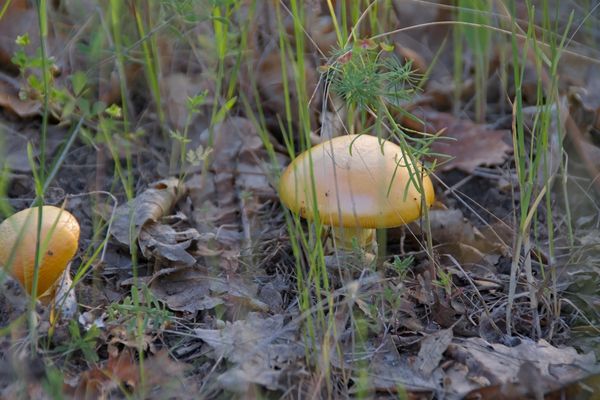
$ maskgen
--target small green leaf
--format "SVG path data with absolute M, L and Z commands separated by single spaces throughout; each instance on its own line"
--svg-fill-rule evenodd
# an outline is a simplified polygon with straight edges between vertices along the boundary
M 16 44 L 20 46 L 26 46 L 30 44 L 30 40 L 29 35 L 30 34 L 26 33 L 22 35 L 18 35 L 15 41 Z
M 122 116 L 122 111 L 121 107 L 116 104 L 112 104 L 112 105 L 108 107 L 105 111 L 108 115 L 114 118 L 121 118 Z
M 74 95 L 77 96 L 81 95 L 81 94 L 87 85 L 87 76 L 84 72 L 80 71 L 77 71 L 71 75 L 70 78 L 73 88 Z
M 237 97 L 233 97 L 226 102 L 216 114 L 213 121 L 214 124 L 221 122 L 225 117 L 227 113 L 235 104 L 237 100 Z
M 393 44 L 391 45 L 384 42 L 381 42 L 380 45 L 381 49 L 386 52 L 392 52 L 394 50 L 394 46 Z

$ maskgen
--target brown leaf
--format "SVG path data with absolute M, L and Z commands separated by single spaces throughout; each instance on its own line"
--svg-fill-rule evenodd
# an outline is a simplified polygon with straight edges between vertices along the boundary
M 129 350 L 125 349 L 119 354 L 110 354 L 109 360 L 101 367 L 96 367 L 80 374 L 76 387 L 65 385 L 65 392 L 78 399 L 88 399 L 107 398 L 110 393 L 119 389 L 127 389 L 134 393 L 142 393 L 142 390 L 148 390 L 155 386 L 159 386 L 166 391 L 170 384 L 177 383 L 181 384 L 182 375 L 185 368 L 185 364 L 173 361 L 166 350 L 161 351 L 155 355 L 144 360 L 144 379 L 142 380 L 140 375 L 141 367 Z M 181 386 L 178 390 L 185 390 Z
M 452 328 L 440 330 L 427 336 L 421 341 L 421 345 L 416 362 L 416 368 L 426 376 L 430 376 L 433 371 L 438 365 L 442 359 L 443 355 L 453 338 Z
M 284 368 L 304 356 L 304 348 L 297 336 L 298 327 L 294 325 L 284 325 L 283 315 L 277 315 L 265 317 L 257 313 L 249 313 L 247 319 L 226 324 L 225 328 L 219 330 L 205 329 L 194 329 L 196 336 L 206 342 L 213 352 L 211 357 L 218 359 L 222 357 L 232 362 L 234 366 L 218 377 L 218 382 L 223 388 L 238 392 L 246 392 L 251 384 L 260 384 L 271 390 L 286 389 L 279 381 Z
M 368 377 L 365 383 L 371 390 L 396 393 L 400 387 L 407 391 L 430 393 L 434 392 L 438 389 L 437 376 L 424 376 L 416 367 L 410 356 L 406 354 L 400 354 L 390 336 L 386 336 L 382 343 L 372 339 L 363 345 L 367 348 L 359 354 L 353 354 L 352 344 L 344 343 L 343 357 L 342 364 L 337 358 L 337 351 L 332 356 L 332 363 L 340 368 L 349 369 L 354 374 L 364 374 L 364 364 L 356 361 L 364 360 L 366 352 L 370 360 L 369 366 L 366 372 Z
M 457 209 L 447 209 L 445 210 L 430 210 L 429 213 L 431 233 L 432 238 L 436 243 L 440 244 L 439 252 L 443 254 L 450 254 L 462 265 L 470 265 L 478 263 L 485 259 L 488 263 L 494 264 L 500 255 L 504 255 L 508 250 L 508 244 L 504 242 L 500 236 L 495 234 L 494 228 L 487 226 L 482 228 L 483 232 L 474 226 L 463 214 L 461 210 Z M 412 223 L 411 228 L 414 232 L 420 232 L 420 226 Z
M 143 192 L 129 203 L 118 207 L 115 216 L 111 229 L 111 234 L 120 242 L 125 245 L 130 245 L 130 226 L 131 222 L 133 226 L 133 238 L 137 239 L 143 227 L 150 222 L 156 222 L 162 217 L 168 215 L 179 199 L 185 194 L 186 188 L 177 178 L 170 178 L 158 182 Z
M 486 126 L 469 121 L 455 118 L 452 114 L 434 111 L 429 109 L 422 109 L 413 111 L 414 115 L 425 123 L 424 125 L 411 119 L 405 121 L 405 124 L 413 129 L 433 134 L 444 130 L 441 139 L 435 141 L 431 147 L 432 152 L 452 157 L 448 162 L 446 158 L 439 158 L 438 162 L 442 163 L 439 168 L 443 171 L 458 169 L 471 174 L 477 166 L 489 166 L 502 164 L 507 158 L 512 149 L 510 145 L 511 136 L 509 130 L 490 130 Z M 454 140 L 448 140 L 443 138 L 449 138 Z
M 20 100 L 18 92 L 18 88 L 4 81 L 0 80 L 0 107 L 1 107 L 13 113 L 22 118 L 27 118 L 39 115 L 42 105 L 39 101 L 33 100 Z
M 164 101 L 167 117 L 170 124 L 173 128 L 182 132 L 187 124 L 191 124 L 194 120 L 189 120 L 190 114 L 187 104 L 189 98 L 199 95 L 203 92 L 212 89 L 207 78 L 201 75 L 192 75 L 180 73 L 173 73 L 162 79 L 160 83 L 161 97 Z M 209 94 L 206 99 L 206 104 L 212 104 L 212 99 Z M 196 126 L 193 126 L 194 131 L 201 132 Z
M 188 250 L 192 244 L 201 236 L 198 231 L 192 228 L 180 231 L 176 231 L 172 226 L 154 222 L 149 222 L 140 230 L 138 241 L 142 253 L 147 259 L 156 258 L 162 259 L 188 266 L 196 264 L 196 258 L 189 253 Z
M 23 129 L 0 123 L 0 158 L 7 162 L 8 166 L 12 171 L 19 172 L 31 172 L 31 165 L 27 153 L 28 142 L 32 144 L 33 154 L 36 159 L 40 154 L 40 148 L 39 144 L 40 138 L 40 134 L 38 128 L 29 128 Z M 48 129 L 46 141 L 45 153 L 47 158 L 53 154 L 60 145 L 66 139 L 66 133 L 63 128 L 51 125 Z
M 189 183 L 191 187 L 190 196 L 194 205 L 193 218 L 200 232 L 214 235 L 214 240 L 211 246 L 206 245 L 206 250 L 221 251 L 221 258 L 206 261 L 211 264 L 216 261 L 229 271 L 235 271 L 239 262 L 239 255 L 246 249 L 250 249 L 265 227 L 258 223 L 261 209 L 265 203 L 277 198 L 277 194 L 271 182 L 273 164 L 253 123 L 246 118 L 234 117 L 226 120 L 214 127 L 211 157 L 211 172 L 206 174 L 206 179 L 199 176 L 191 178 Z M 287 160 L 279 146 L 275 146 L 277 162 L 281 167 Z M 210 134 L 207 129 L 199 139 L 201 145 L 208 146 Z M 270 143 L 277 143 L 273 138 Z
M 225 304 L 229 307 L 237 309 L 238 313 L 243 310 L 242 315 L 249 311 L 268 311 L 269 307 L 258 299 L 256 284 L 239 276 L 231 275 L 226 279 L 209 275 L 207 270 L 201 271 L 195 268 L 183 268 L 174 272 L 158 276 L 152 283 L 151 287 L 155 296 L 166 303 L 173 310 L 194 313 L 201 310 L 211 309 L 221 304 Z
M 453 393 L 463 395 L 482 386 L 493 385 L 501 385 L 518 380 L 521 366 L 527 361 L 530 365 L 529 369 L 536 368 L 539 372 L 539 376 L 547 382 L 553 381 L 560 384 L 572 381 L 585 376 L 598 368 L 595 358 L 594 353 L 580 354 L 572 347 L 557 348 L 542 340 L 536 343 L 530 340 L 523 340 L 518 346 L 510 347 L 497 343 L 491 344 L 480 338 L 469 338 L 454 342 L 448 348 L 448 354 L 456 362 L 447 371 L 447 376 L 452 382 L 450 388 Z M 557 373 L 556 368 L 561 368 L 561 372 Z
M 273 46 L 272 50 L 265 55 L 260 57 L 255 68 L 257 82 L 257 86 L 263 100 L 263 106 L 271 112 L 271 114 L 280 116 L 283 120 L 286 114 L 286 101 L 284 98 L 284 86 L 283 67 L 281 61 L 281 57 L 279 48 Z M 294 80 L 298 73 L 294 68 L 293 63 L 288 59 L 286 62 L 286 77 L 289 90 L 289 101 L 292 106 L 292 121 L 298 121 L 298 109 L 297 104 L 299 99 Z M 304 71 L 305 93 L 310 94 L 314 92 L 317 85 L 318 77 L 316 70 L 309 59 L 306 59 L 306 63 Z M 313 111 L 319 107 L 318 101 L 314 101 L 310 104 L 311 110 L 309 117 L 311 120 L 311 126 L 316 126 L 316 119 Z
M 193 313 L 201 310 L 210 309 L 224 303 L 223 299 L 211 295 L 210 288 L 210 278 L 192 268 L 185 268 L 167 275 L 161 276 L 154 280 L 151 286 L 154 295 L 159 299 L 167 304 L 169 308 L 175 311 L 181 311 Z
M 13 55 L 20 47 L 14 42 L 18 35 L 22 35 L 28 32 L 31 42 L 26 48 L 26 51 L 29 56 L 33 56 L 37 47 L 39 46 L 39 27 L 37 19 L 37 13 L 34 7 L 30 7 L 27 1 L 12 1 L 0 21 L 0 64 L 1 68 L 10 70 L 8 72 L 17 72 L 17 67 L 10 61 Z M 3 5 L 7 3 L 3 2 Z

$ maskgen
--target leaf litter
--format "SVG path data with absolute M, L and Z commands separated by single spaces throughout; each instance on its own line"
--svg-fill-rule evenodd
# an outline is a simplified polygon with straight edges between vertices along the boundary
M 323 105 L 317 82 L 320 59 L 315 45 L 327 56 L 335 43 L 335 30 L 327 10 L 307 4 L 306 16 L 315 42 L 306 43 L 306 71 L 295 71 L 286 53 L 283 66 L 279 48 L 271 40 L 278 35 L 273 8 L 259 4 L 255 22 L 249 26 L 250 68 L 260 72 L 256 89 L 251 86 L 253 71 L 242 69 L 239 87 L 249 99 L 259 99 L 265 121 L 250 118 L 241 99 L 218 99 L 209 68 L 216 60 L 191 61 L 199 49 L 169 47 L 169 36 L 156 31 L 157 41 L 169 57 L 160 61 L 164 75 L 159 82 L 168 129 L 189 132 L 188 150 L 208 155 L 210 162 L 203 164 L 190 159 L 178 171 L 164 165 L 151 166 L 161 173 L 140 169 L 135 198 L 117 208 L 111 226 L 110 248 L 97 270 L 78 286 L 83 291 L 102 280 L 104 301 L 121 304 L 131 286 L 138 283 L 149 288 L 141 297 L 142 305 L 160 303 L 173 317 L 136 335 L 124 323 L 132 320 L 125 306 L 116 317 L 102 311 L 104 306 L 84 298 L 79 320 L 86 333 L 100 329 L 99 340 L 92 342 L 104 361 L 69 365 L 65 377 L 65 394 L 78 398 L 151 393 L 148 397 L 195 392 L 211 397 L 249 394 L 258 387 L 292 399 L 295 393 L 327 394 L 319 367 L 329 371 L 335 396 L 405 394 L 415 398 L 516 398 L 550 396 L 563 389 L 597 385 L 596 343 L 579 344 L 580 354 L 569 346 L 570 330 L 586 326 L 577 320 L 586 301 L 595 298 L 597 219 L 583 207 L 574 209 L 579 227 L 588 229 L 579 249 L 559 271 L 574 294 L 566 299 L 556 315 L 546 310 L 543 338 L 530 339 L 532 324 L 527 302 L 516 301 L 513 336 L 506 335 L 505 309 L 514 230 L 510 209 L 499 208 L 503 215 L 478 216 L 474 202 L 459 203 L 451 196 L 459 191 L 480 201 L 482 192 L 514 190 L 510 127 L 502 117 L 489 124 L 472 122 L 469 106 L 459 117 L 447 111 L 455 89 L 463 100 L 474 94 L 473 78 L 466 75 L 461 88 L 447 84 L 448 51 L 441 49 L 441 63 L 430 66 L 438 49 L 426 49 L 427 43 L 441 43 L 448 30 L 442 26 L 426 31 L 424 42 L 410 32 L 394 37 L 397 55 L 413 61 L 420 72 L 434 70 L 413 104 L 405 104 L 417 118 L 401 120 L 410 129 L 441 135 L 430 150 L 447 156 L 437 158 L 439 180 L 448 182 L 458 176 L 459 182 L 440 195 L 440 206 L 430 211 L 429 230 L 417 223 L 389 234 L 388 255 L 376 273 L 365 272 L 365 265 L 357 266 L 362 276 L 356 280 L 335 280 L 333 317 L 335 332 L 316 329 L 322 343 L 307 336 L 298 304 L 297 270 L 305 266 L 295 265 L 276 189 L 276 173 L 289 162 L 281 131 L 281 119 L 287 114 L 282 87 L 291 87 L 292 118 L 296 124 L 299 95 L 294 76 L 304 73 L 307 93 L 318 93 L 308 108 L 313 142 L 335 135 L 348 110 L 334 100 Z M 552 108 L 557 123 L 549 127 L 553 134 L 565 130 L 584 159 L 593 160 L 598 148 L 596 95 L 581 88 Z M 0 79 L 0 105 L 6 114 L 30 124 L 40 111 L 39 101 L 19 98 L 19 81 Z M 120 84 L 135 87 L 141 66 L 128 61 L 122 83 L 110 65 L 98 72 L 98 95 L 108 104 L 120 101 Z M 407 23 L 436 21 L 451 17 L 440 7 L 409 2 L 396 19 Z M 26 133 L 21 141 L 5 140 L 17 149 L 5 152 L 10 173 L 31 173 L 25 145 L 36 136 Z M 3 289 L 0 299 L 0 329 L 15 320 L 25 307 L 24 300 Z M 1 20 L 0 31 L 12 34 L 18 19 L 34 15 L 24 2 L 15 1 L 8 11 L 21 17 Z M 430 277 L 427 260 L 418 244 L 430 231 L 439 275 Z M 205 20 L 192 29 L 203 51 L 212 48 L 211 27 Z M 211 104 L 227 100 L 232 107 L 230 116 L 222 116 L 210 127 Z M 560 173 L 561 147 L 555 140 L 550 149 L 551 175 Z M 538 247 L 531 250 L 541 276 L 551 261 Z M 189 97 L 207 94 L 198 116 L 190 114 Z M 16 49 L 12 35 L 9 42 L 0 41 L 0 59 L 10 58 Z M 50 132 L 48 155 L 57 149 L 63 135 Z M 134 279 L 129 250 L 139 248 L 138 273 Z M 517 300 L 529 290 L 523 276 L 517 275 Z M 30 397 L 40 397 L 41 381 L 29 380 Z M 534 121 L 541 109 L 533 104 L 525 108 L 525 117 Z M 1 380 L 0 395 L 11 397 L 16 387 Z M 565 122 L 571 117 L 583 133 L 575 137 Z M 242 21 L 251 10 L 244 4 L 232 16 Z M 292 18 L 283 21 L 291 42 L 295 42 Z M 155 115 L 143 113 L 140 125 L 157 123 Z M 478 206 L 490 210 L 498 199 L 492 195 Z M 550 304 L 555 300 L 540 289 L 541 304 Z M 264 123 L 271 132 L 261 137 L 257 128 Z M 488 186 L 468 185 L 475 175 Z M 0 370 L 16 369 L 2 357 Z M 144 380 L 140 375 L 140 349 L 144 355 Z M 506 104 L 490 104 L 490 116 Z M 8 60 L 1 73 L 15 73 Z M 59 35 L 51 39 L 60 45 L 65 39 Z M 134 107 L 148 107 L 135 97 Z M 146 181 L 141 178 L 154 175 L 162 179 Z M 403 260 L 413 258 L 409 268 L 403 267 Z M 2 340 L 0 348 L 5 350 L 10 342 Z M 156 134 L 147 143 L 161 142 Z M 119 138 L 121 144 L 140 143 Z M 71 2 L 64 7 L 78 13 Z M 164 178 L 178 172 L 178 178 Z M 108 222 L 110 213 L 101 212 Z

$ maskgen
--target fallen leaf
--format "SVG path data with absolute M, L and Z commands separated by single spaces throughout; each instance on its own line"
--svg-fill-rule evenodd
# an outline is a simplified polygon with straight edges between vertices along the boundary
M 154 280 L 151 286 L 152 291 L 156 298 L 165 302 L 171 310 L 193 313 L 201 310 L 210 309 L 224 303 L 223 299 L 211 295 L 210 288 L 210 278 L 193 268 L 184 268 L 173 273 L 162 276 Z
M 543 340 L 536 342 L 524 338 L 518 346 L 510 347 L 497 343 L 490 343 L 480 338 L 458 339 L 448 346 L 447 354 L 455 362 L 446 371 L 447 376 L 452 382 L 448 389 L 456 395 L 463 396 L 469 392 L 483 386 L 494 385 L 500 385 L 518 380 L 519 369 L 527 361 L 539 371 L 540 377 L 562 384 L 579 379 L 598 369 L 594 353 L 580 354 L 572 347 L 555 347 Z M 559 373 L 555 368 L 561 368 Z
M 256 284 L 246 281 L 241 277 L 233 275 L 226 279 L 209 275 L 207 270 L 202 271 L 196 268 L 182 268 L 168 274 L 162 274 L 152 281 L 151 288 L 155 296 L 166 303 L 172 310 L 194 313 L 202 310 L 211 309 L 221 304 L 226 304 L 230 307 L 241 308 L 252 311 L 268 311 L 269 306 L 258 299 Z
M 139 236 L 140 232 L 147 223 L 159 221 L 164 216 L 168 215 L 179 199 L 185 194 L 186 188 L 177 178 L 172 178 L 157 182 L 143 192 L 127 204 L 119 206 L 115 213 L 115 218 L 111 227 L 111 234 L 121 243 L 128 246 L 131 244 L 130 239 L 130 226 L 133 225 L 132 237 L 135 241 Z
M 448 254 L 455 258 L 461 266 L 472 265 L 485 261 L 490 265 L 494 265 L 500 256 L 508 254 L 509 244 L 505 243 L 500 235 L 496 234 L 493 226 L 484 226 L 481 231 L 477 228 L 465 217 L 460 209 L 447 209 L 445 210 L 430 210 L 429 215 L 431 236 L 435 243 L 439 243 L 438 251 L 442 254 Z M 413 223 L 410 230 L 418 235 L 422 231 L 419 224 Z
M 200 95 L 205 91 L 215 90 L 209 84 L 210 80 L 206 76 L 200 75 L 194 75 L 179 73 L 173 73 L 160 80 L 161 99 L 163 99 L 168 120 L 173 129 L 183 132 L 187 124 L 192 124 L 196 119 L 189 120 L 190 116 L 190 109 L 187 104 L 190 98 Z M 208 95 L 203 104 L 212 104 L 213 99 Z M 196 126 L 193 126 L 194 131 L 201 132 Z
M 39 115 L 42 106 L 41 102 L 34 100 L 20 100 L 18 92 L 18 88 L 4 81 L 0 80 L 0 107 L 1 107 L 13 113 L 22 118 L 27 118 Z
M 492 130 L 483 125 L 462 119 L 458 119 L 451 114 L 447 113 L 434 111 L 430 109 L 416 109 L 411 113 L 424 123 L 417 122 L 413 119 L 405 119 L 404 123 L 412 129 L 433 134 L 443 131 L 441 138 L 435 141 L 430 148 L 432 152 L 451 157 L 439 157 L 439 170 L 444 171 L 458 169 L 471 174 L 478 166 L 491 166 L 501 164 L 507 160 L 508 156 L 512 151 L 512 147 L 506 143 L 511 143 L 511 135 L 509 130 Z
M 368 340 L 364 345 L 365 349 L 360 351 L 360 354 L 354 354 L 350 343 L 345 343 L 343 349 L 343 361 L 338 360 L 336 355 L 332 355 L 332 364 L 339 368 L 349 369 L 355 375 L 366 373 L 368 378 L 365 382 L 368 389 L 376 391 L 396 393 L 400 390 L 425 393 L 435 393 L 439 388 L 438 378 L 435 373 L 431 376 L 426 376 L 418 370 L 410 355 L 399 353 L 392 339 L 388 335 L 382 341 Z M 365 372 L 364 362 L 365 356 L 370 364 Z
M 451 328 L 447 329 L 443 329 L 427 336 L 421 341 L 421 345 L 416 362 L 416 368 L 426 376 L 430 376 L 433 371 L 439 364 L 443 357 L 443 354 L 446 350 L 448 346 L 452 341 L 453 337 L 453 333 Z
M 259 242 L 259 238 L 270 230 L 264 228 L 272 220 L 262 213 L 263 207 L 277 198 L 277 193 L 271 182 L 274 175 L 272 169 L 285 165 L 287 160 L 281 147 L 275 146 L 277 160 L 271 160 L 261 138 L 252 122 L 244 118 L 236 117 L 227 119 L 213 128 L 212 135 L 211 170 L 206 173 L 206 177 L 197 176 L 191 178 L 188 184 L 191 188 L 190 195 L 193 205 L 192 218 L 198 230 L 204 234 L 212 234 L 214 239 L 211 243 L 204 243 L 205 249 L 219 252 L 219 258 L 206 259 L 207 265 L 217 263 L 228 271 L 235 272 L 239 263 L 240 255 L 244 255 Z M 199 137 L 200 145 L 207 147 L 212 134 L 207 130 Z M 275 161 L 279 166 L 274 166 Z
M 151 221 L 145 224 L 140 231 L 138 241 L 141 250 L 144 257 L 148 259 L 154 258 L 163 259 L 183 265 L 190 266 L 196 263 L 196 258 L 187 251 L 190 247 L 200 236 L 197 230 L 190 228 L 179 231 L 175 230 L 172 226 Z
M 39 144 L 41 135 L 38 128 L 28 128 L 24 129 L 9 125 L 5 125 L 0 121 L 0 158 L 6 162 L 11 171 L 18 172 L 31 172 L 31 165 L 28 158 L 27 149 L 29 143 L 32 145 L 33 155 L 37 159 L 40 155 L 40 148 Z M 63 128 L 51 125 L 48 128 L 45 149 L 45 154 L 47 158 L 53 155 L 62 142 L 66 139 L 66 133 Z
M 39 46 L 39 28 L 36 10 L 24 1 L 12 1 L 0 20 L 0 65 L 2 69 L 8 69 L 8 72 L 16 72 L 17 68 L 10 60 L 19 47 L 15 42 L 16 37 L 28 33 L 31 41 L 26 48 L 28 56 L 33 56 L 37 47 Z
M 164 350 L 144 360 L 143 369 L 144 375 L 143 380 L 140 373 L 142 368 L 130 351 L 126 349 L 117 354 L 109 353 L 109 360 L 102 365 L 84 372 L 80 375 L 74 385 L 65 385 L 65 391 L 74 398 L 85 399 L 112 398 L 111 393 L 126 389 L 140 394 L 145 390 L 149 390 L 156 386 L 160 387 L 159 391 L 165 395 L 173 390 L 186 391 L 182 385 L 183 373 L 187 365 L 172 360 L 168 352 Z M 158 393 L 154 393 L 155 397 L 160 397 Z
M 246 392 L 251 384 L 259 384 L 271 390 L 286 389 L 280 380 L 285 368 L 304 356 L 304 347 L 298 336 L 298 325 L 284 325 L 284 319 L 282 315 L 277 315 L 265 317 L 257 313 L 249 313 L 246 319 L 229 323 L 222 329 L 217 330 L 209 329 L 194 329 L 195 335 L 204 341 L 212 350 L 211 356 L 216 359 L 224 358 L 235 364 L 217 379 L 223 388 L 241 393 Z

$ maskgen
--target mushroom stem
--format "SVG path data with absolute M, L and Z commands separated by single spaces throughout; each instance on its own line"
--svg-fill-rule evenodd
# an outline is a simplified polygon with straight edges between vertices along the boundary
M 366 250 L 373 245 L 375 234 L 375 229 L 355 227 L 338 227 L 332 226 L 331 229 L 335 246 L 344 250 L 352 250 L 354 247 L 353 240 L 362 249 Z

